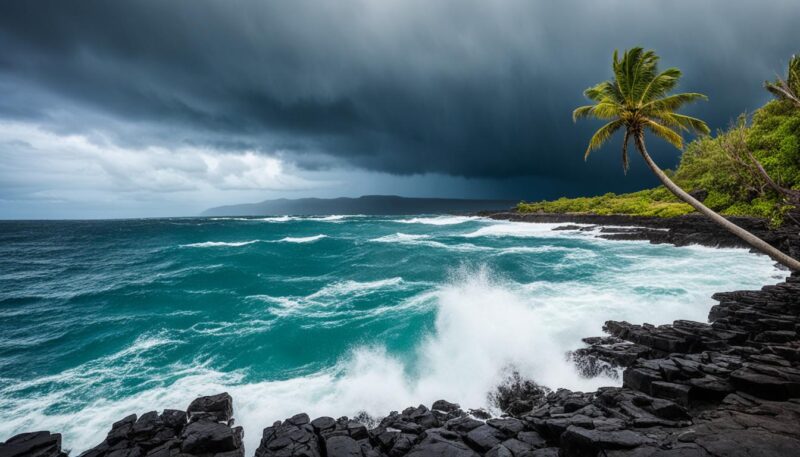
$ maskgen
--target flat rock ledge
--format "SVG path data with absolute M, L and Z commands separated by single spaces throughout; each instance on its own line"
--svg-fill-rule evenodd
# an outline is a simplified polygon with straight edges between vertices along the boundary
M 586 346 L 568 355 L 588 377 L 601 373 L 622 378 L 622 387 L 607 387 L 588 393 L 538 388 L 532 381 L 517 379 L 499 388 L 495 398 L 506 414 L 493 418 L 481 410 L 463 410 L 459 405 L 442 400 L 391 413 L 376 423 L 366 416 L 358 419 L 322 417 L 313 419 L 302 413 L 264 428 L 255 457 L 463 457 L 555 457 L 800 456 L 800 274 L 795 273 L 782 283 L 764 287 L 760 290 L 718 293 L 707 324 L 680 320 L 670 325 L 655 326 L 613 321 L 605 322 L 606 336 L 585 338 Z M 244 457 L 242 428 L 233 426 L 232 398 L 225 393 L 194 400 L 185 411 L 168 410 L 129 416 L 114 424 L 104 441 L 78 457 Z M 0 444 L 0 457 L 64 457 L 59 433 L 36 432 L 17 435 Z M 672 228 L 652 227 L 640 233 L 677 244 L 688 239 L 672 231 L 695 219 L 685 218 Z M 798 248 L 797 236 L 790 233 L 769 240 L 788 251 Z M 711 235 L 701 235 L 705 241 L 694 244 L 725 245 Z M 622 231 L 618 233 L 630 238 L 641 232 Z M 622 225 L 622 221 L 595 222 Z M 582 226 L 568 227 L 564 230 L 579 230 Z

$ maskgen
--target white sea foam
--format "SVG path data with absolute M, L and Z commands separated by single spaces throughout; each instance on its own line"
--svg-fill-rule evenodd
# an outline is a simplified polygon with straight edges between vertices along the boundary
M 269 308 L 269 313 L 279 317 L 298 315 L 311 319 L 315 323 L 308 326 L 330 327 L 361 319 L 365 319 L 394 311 L 399 312 L 403 310 L 416 309 L 424 305 L 429 296 L 423 293 L 399 304 L 390 304 L 373 308 L 353 310 L 347 306 L 352 300 L 369 295 L 379 293 L 384 293 L 428 286 L 428 283 L 406 282 L 400 276 L 372 281 L 358 281 L 350 280 L 333 282 L 306 296 L 290 297 L 263 295 L 255 295 L 247 298 L 263 301 L 278 306 Z
M 305 237 L 285 237 L 277 241 L 279 242 L 294 243 L 309 243 L 317 241 L 327 237 L 327 235 L 321 234 Z
M 278 216 L 268 217 L 253 219 L 258 221 L 272 223 L 279 223 L 292 221 L 297 219 L 297 218 L 290 216 L 284 215 L 282 216 Z
M 261 242 L 264 240 L 248 240 L 250 241 L 231 242 L 209 241 L 205 242 L 186 244 L 180 246 L 182 247 L 204 248 L 211 247 L 238 247 L 252 244 Z
M 417 217 L 406 219 L 393 220 L 392 222 L 408 224 L 420 224 L 440 226 L 449 225 L 454 225 L 482 219 L 478 217 L 468 216 L 437 216 L 435 217 Z
M 391 235 L 384 236 L 377 238 L 369 240 L 373 242 L 392 243 L 403 243 L 413 241 L 421 240 L 431 238 L 431 235 L 419 234 L 409 234 L 399 232 Z
M 394 234 L 384 236 L 370 240 L 371 242 L 388 243 L 403 245 L 422 246 L 465 252 L 476 251 L 492 250 L 492 248 L 467 243 L 449 244 L 433 240 L 431 235 L 419 234 L 407 234 L 398 232 Z
M 337 282 L 325 287 L 317 292 L 309 296 L 309 298 L 314 298 L 322 296 L 336 296 L 357 294 L 377 289 L 394 288 L 392 287 L 400 285 L 404 282 L 400 276 L 391 278 L 373 281 L 363 282 L 349 280 L 347 281 Z
M 485 226 L 469 233 L 463 234 L 464 237 L 472 238 L 479 237 L 547 237 L 558 236 L 563 237 L 570 236 L 574 236 L 575 232 L 568 232 L 562 233 L 554 232 L 553 229 L 564 224 L 535 223 L 515 222 L 502 221 Z

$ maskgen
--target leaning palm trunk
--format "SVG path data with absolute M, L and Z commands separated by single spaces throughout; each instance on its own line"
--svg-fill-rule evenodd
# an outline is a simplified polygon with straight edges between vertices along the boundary
M 786 254 L 749 232 L 743 229 L 712 210 L 690 195 L 673 182 L 658 166 L 647 152 L 644 142 L 643 135 L 640 133 L 635 136 L 635 145 L 654 174 L 659 178 L 663 185 L 679 198 L 713 221 L 741 239 L 754 248 L 766 254 L 779 263 L 795 271 L 800 271 L 800 262 Z

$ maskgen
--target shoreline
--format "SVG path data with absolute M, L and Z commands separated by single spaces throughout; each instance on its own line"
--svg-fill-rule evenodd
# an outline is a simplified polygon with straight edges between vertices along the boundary
M 479 411 L 466 412 L 445 400 L 392 413 L 375 425 L 369 418 L 311 418 L 301 413 L 265 429 L 256 457 L 302 455 L 326 457 L 343 456 L 519 456 L 561 456 L 800 455 L 800 276 L 796 272 L 782 283 L 762 287 L 760 291 L 719 292 L 712 297 L 720 303 L 712 307 L 708 318 L 713 324 L 683 321 L 657 327 L 610 321 L 603 328 L 610 336 L 584 338 L 587 345 L 571 355 L 587 374 L 624 368 L 623 386 L 582 393 L 560 389 L 551 393 L 523 379 L 504 387 L 502 402 L 507 418 L 483 418 Z M 195 400 L 186 412 L 173 410 L 129 416 L 113 425 L 106 441 L 80 455 L 88 457 L 169 457 L 177 455 L 240 457 L 253 455 L 253 450 L 242 449 L 242 428 L 234 426 L 231 396 L 221 394 Z M 483 213 L 486 218 L 524 222 L 563 223 L 558 229 L 581 230 L 570 223 L 601 226 L 601 238 L 716 247 L 747 247 L 698 214 L 666 219 L 646 217 L 552 214 Z M 0 447 L 0 456 L 62 456 L 60 435 L 41 432 L 10 439 Z M 800 253 L 800 236 L 788 229 L 772 230 L 762 220 L 738 217 L 735 221 L 793 255 Z

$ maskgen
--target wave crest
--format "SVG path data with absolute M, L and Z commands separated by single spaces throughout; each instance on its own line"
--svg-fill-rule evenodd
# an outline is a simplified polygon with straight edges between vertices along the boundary
M 277 241 L 279 242 L 290 243 L 311 243 L 328 237 L 327 235 L 321 234 L 305 237 L 285 237 Z

